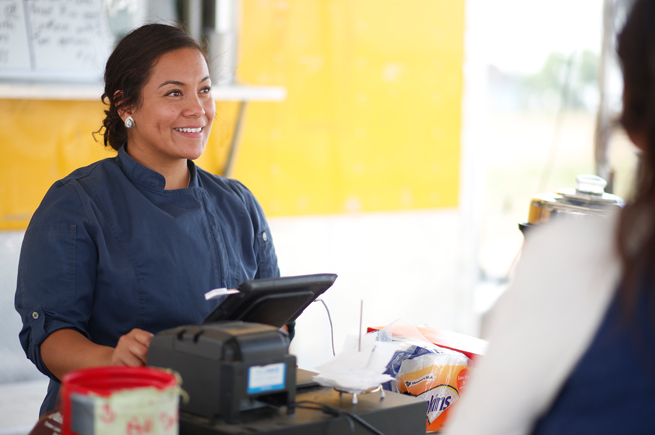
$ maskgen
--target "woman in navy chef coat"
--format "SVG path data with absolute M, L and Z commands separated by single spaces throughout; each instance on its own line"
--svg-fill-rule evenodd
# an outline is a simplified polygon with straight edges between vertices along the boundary
M 21 251 L 15 304 L 24 324 L 19 339 L 29 359 L 51 380 L 40 414 L 53 409 L 62 376 L 73 370 L 102 365 L 144 365 L 152 333 L 185 324 L 198 324 L 219 302 L 204 299 L 204 293 L 217 287 L 233 288 L 243 280 L 279 276 L 276 255 L 264 213 L 251 192 L 237 181 L 210 174 L 193 164 L 206 147 L 215 113 L 207 60 L 198 43 L 175 27 L 153 23 L 137 29 L 121 40 L 106 63 L 103 101 L 109 106 L 103 123 L 104 144 L 117 150 L 118 155 L 79 169 L 52 186 L 35 213 L 26 232 Z

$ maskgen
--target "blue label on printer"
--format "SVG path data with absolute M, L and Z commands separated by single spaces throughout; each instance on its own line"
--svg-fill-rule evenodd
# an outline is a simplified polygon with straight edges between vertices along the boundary
M 254 366 L 249 368 L 248 379 L 248 388 L 247 392 L 250 394 L 276 390 L 284 389 L 285 385 L 286 363 L 276 363 L 263 366 Z

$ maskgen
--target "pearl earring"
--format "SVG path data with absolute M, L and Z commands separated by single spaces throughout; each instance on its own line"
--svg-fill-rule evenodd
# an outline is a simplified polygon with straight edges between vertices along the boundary
M 125 126 L 127 129 L 131 129 L 135 126 L 135 122 L 133 118 L 130 116 L 128 116 L 125 120 L 124 122 Z

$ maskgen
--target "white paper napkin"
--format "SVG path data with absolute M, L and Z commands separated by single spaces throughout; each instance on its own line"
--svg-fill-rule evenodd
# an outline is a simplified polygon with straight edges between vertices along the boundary
M 361 336 L 361 351 L 359 347 L 359 336 L 348 336 L 341 352 L 336 355 L 333 359 L 317 368 L 318 374 L 313 379 L 322 386 L 339 388 L 352 393 L 360 393 L 366 390 L 378 387 L 380 384 L 395 379 L 391 376 L 383 374 L 396 349 L 396 344 L 376 341 L 375 334 Z

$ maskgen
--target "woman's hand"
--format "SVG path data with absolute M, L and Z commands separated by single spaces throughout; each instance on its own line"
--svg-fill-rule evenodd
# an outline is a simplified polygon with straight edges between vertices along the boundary
M 61 380 L 64 375 L 71 371 L 92 367 L 115 365 L 140 366 L 145 364 L 152 334 L 144 330 L 134 329 L 120 338 L 116 348 L 95 344 L 77 331 L 69 329 L 61 329 L 50 334 L 40 346 L 41 356 L 46 366 L 54 376 Z
M 112 354 L 111 361 L 111 365 L 140 366 L 145 365 L 147 360 L 147 355 L 150 343 L 153 336 L 150 332 L 135 328 L 131 330 L 128 334 L 121 336 Z

